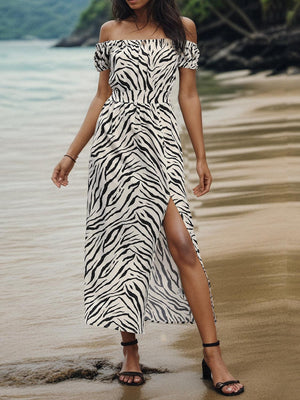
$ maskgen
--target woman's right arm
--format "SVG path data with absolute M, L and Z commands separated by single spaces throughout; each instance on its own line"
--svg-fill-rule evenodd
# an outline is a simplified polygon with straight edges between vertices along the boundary
M 95 130 L 97 120 L 103 105 L 112 92 L 111 88 L 108 83 L 110 69 L 105 70 L 100 72 L 97 91 L 89 107 L 84 120 L 78 132 L 66 153 L 76 160 L 79 154 L 92 137 Z M 64 156 L 55 167 L 51 178 L 55 185 L 60 188 L 62 184 L 65 187 L 68 183 L 68 176 L 74 165 L 74 161 L 70 157 Z M 108 30 L 102 25 L 99 36 L 99 42 L 108 40 Z

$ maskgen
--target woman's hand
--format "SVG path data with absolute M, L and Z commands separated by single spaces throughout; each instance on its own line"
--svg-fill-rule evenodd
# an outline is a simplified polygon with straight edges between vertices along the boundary
M 210 190 L 210 188 L 212 181 L 212 177 L 209 170 L 206 160 L 200 159 L 202 160 L 197 160 L 196 169 L 200 179 L 200 183 L 194 188 L 193 187 L 194 194 L 198 197 L 206 193 Z
M 62 184 L 65 187 L 68 183 L 68 175 L 72 169 L 75 163 L 74 162 L 71 158 L 67 157 L 63 157 L 61 160 L 55 167 L 51 178 L 55 185 L 60 188 Z

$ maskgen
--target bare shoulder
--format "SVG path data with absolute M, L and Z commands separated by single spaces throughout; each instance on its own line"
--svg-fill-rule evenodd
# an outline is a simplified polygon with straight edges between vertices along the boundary
M 184 28 L 186 32 L 186 39 L 194 42 L 197 43 L 197 33 L 196 26 L 195 22 L 191 19 L 187 17 L 183 16 L 181 16 L 181 18 Z
M 99 36 L 99 42 L 110 40 L 112 36 L 112 32 L 118 27 L 119 22 L 115 20 L 108 20 L 101 25 Z

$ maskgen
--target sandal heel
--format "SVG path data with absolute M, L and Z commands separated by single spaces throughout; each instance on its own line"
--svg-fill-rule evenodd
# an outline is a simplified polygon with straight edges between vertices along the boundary
M 209 367 L 205 361 L 204 358 L 202 361 L 202 365 L 203 379 L 207 379 L 211 380 L 211 371 Z
M 211 375 L 211 371 L 209 367 L 203 357 L 202 363 L 203 379 L 207 379 L 212 380 Z M 210 343 L 203 343 L 203 347 L 219 346 L 220 342 L 218 339 L 216 342 Z

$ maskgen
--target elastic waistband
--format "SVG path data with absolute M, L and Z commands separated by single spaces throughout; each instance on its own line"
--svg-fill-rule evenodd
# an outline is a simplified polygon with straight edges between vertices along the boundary
M 167 92 L 148 91 L 142 90 L 136 91 L 129 90 L 125 91 L 121 91 L 118 89 L 113 89 L 111 97 L 114 101 L 119 102 L 123 102 L 144 103 L 169 103 L 170 105 L 169 93 Z

